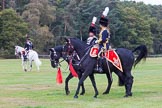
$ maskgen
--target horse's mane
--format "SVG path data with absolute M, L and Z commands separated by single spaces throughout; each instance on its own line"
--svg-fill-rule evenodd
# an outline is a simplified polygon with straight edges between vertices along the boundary
M 24 48 L 18 45 L 14 46 L 17 47 Z
M 77 41 L 80 45 L 87 46 L 86 42 L 83 41 L 76 37 L 68 36 L 62 36 L 58 39 L 63 40 L 67 40 L 68 39 L 73 40 L 77 40 Z
M 86 53 L 88 49 L 87 50 L 88 45 L 84 42 L 77 38 L 67 38 L 72 42 L 70 43 L 74 46 L 74 50 L 76 50 L 76 51 L 79 55 L 81 57 Z
M 15 48 L 19 48 L 24 49 L 23 47 L 16 45 Z
M 60 46 L 55 46 L 54 49 L 58 52 L 62 52 L 63 50 L 63 45 L 58 45 Z
M 77 41 L 77 43 L 78 45 L 83 47 L 83 45 L 85 49 L 88 45 L 83 41 L 75 37 L 71 37 L 68 39 Z

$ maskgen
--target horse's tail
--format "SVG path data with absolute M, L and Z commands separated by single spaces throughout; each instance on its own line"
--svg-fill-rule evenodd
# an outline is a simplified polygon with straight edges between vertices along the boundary
M 35 51 L 34 50 L 35 55 L 34 60 L 36 65 L 39 66 L 42 64 L 42 63 L 39 58 L 38 53 Z
M 42 64 L 42 63 L 38 57 L 35 59 L 35 62 L 38 67 L 39 66 Z
M 136 59 L 134 63 L 134 68 L 142 59 L 146 60 L 147 54 L 148 53 L 147 48 L 145 45 L 141 45 L 139 46 L 132 51 L 133 52 L 140 51 L 140 52 Z

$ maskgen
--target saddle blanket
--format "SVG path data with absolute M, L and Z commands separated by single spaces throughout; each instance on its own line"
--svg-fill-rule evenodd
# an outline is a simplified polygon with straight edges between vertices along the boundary
M 123 70 L 120 59 L 118 55 L 115 50 L 111 49 L 112 50 L 108 50 L 102 55 L 110 62 L 118 69 L 122 72 L 123 72 Z M 91 48 L 90 52 L 90 56 L 93 57 L 97 57 L 99 52 L 99 51 L 98 47 L 95 46 Z

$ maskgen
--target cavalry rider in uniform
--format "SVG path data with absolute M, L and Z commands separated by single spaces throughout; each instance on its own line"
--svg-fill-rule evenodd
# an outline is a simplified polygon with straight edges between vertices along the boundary
M 106 50 L 110 49 L 109 48 L 109 44 L 110 34 L 108 27 L 108 18 L 106 18 L 107 15 L 109 11 L 109 9 L 110 8 L 106 7 L 102 14 L 102 15 L 99 22 L 100 26 L 100 28 L 99 39 L 94 42 L 97 44 L 99 44 L 99 48 L 98 61 L 98 68 L 99 66 L 98 70 L 99 72 L 103 72 L 102 67 L 102 59 L 100 58 L 100 54 Z
M 33 49 L 33 45 L 31 41 L 30 42 L 30 38 L 27 38 L 25 45 L 25 47 L 24 47 L 27 52 L 30 52 L 28 51 Z
M 29 37 L 27 37 L 27 38 L 24 49 L 25 49 L 26 53 L 27 54 L 23 54 L 24 60 L 27 59 L 27 56 L 29 52 L 29 50 L 32 50 L 33 49 L 33 45 L 32 42 L 31 42 Z
M 95 23 L 97 19 L 97 17 L 93 17 L 91 25 L 89 28 L 89 36 L 87 40 L 87 44 L 90 45 L 92 45 L 97 39 L 96 34 L 96 30 Z

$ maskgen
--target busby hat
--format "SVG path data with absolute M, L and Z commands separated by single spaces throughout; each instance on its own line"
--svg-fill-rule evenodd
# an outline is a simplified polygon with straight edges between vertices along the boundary
M 102 14 L 102 15 L 99 22 L 102 26 L 107 27 L 108 25 L 108 18 L 106 18 L 107 15 L 109 11 L 109 7 L 106 7 Z
M 26 39 L 28 40 L 29 39 L 29 35 L 27 33 L 26 35 Z
M 96 34 L 96 29 L 95 25 L 97 18 L 98 17 L 93 17 L 91 25 L 89 28 L 89 34 L 90 32 L 94 33 L 95 36 Z

